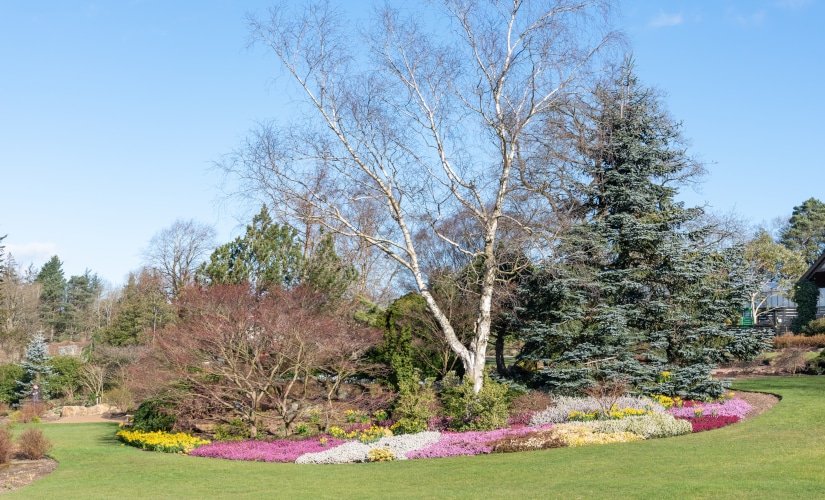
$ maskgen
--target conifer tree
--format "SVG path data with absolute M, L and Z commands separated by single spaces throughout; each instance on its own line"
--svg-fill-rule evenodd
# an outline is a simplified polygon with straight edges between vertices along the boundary
M 199 280 L 214 284 L 234 284 L 249 282 L 260 293 L 266 290 L 268 286 L 275 285 L 289 288 L 300 281 L 303 267 L 302 247 L 296 238 L 298 232 L 289 226 L 274 224 L 265 204 L 260 213 L 253 217 L 252 223 L 247 226 L 245 235 L 217 248 L 212 254 L 209 261 L 204 263 L 198 270 Z
M 70 314 L 69 310 L 70 306 L 67 299 L 67 284 L 62 267 L 62 262 L 54 255 L 49 261 L 45 263 L 38 273 L 35 281 L 41 284 L 40 304 L 38 308 L 41 319 L 49 328 L 49 338 L 53 341 L 56 335 L 63 333 L 68 327 Z
M 42 399 L 48 399 L 49 379 L 55 374 L 49 362 L 51 358 L 48 354 L 47 344 L 43 335 L 38 332 L 28 345 L 25 352 L 25 357 L 21 364 L 25 371 L 24 379 L 19 382 L 20 387 L 19 392 L 22 397 L 28 397 L 32 395 L 34 390 L 34 385 L 38 386 L 39 394 Z
M 525 372 L 529 382 L 561 392 L 575 392 L 600 380 L 626 380 L 635 391 L 701 398 L 718 396 L 724 390 L 721 382 L 709 379 L 714 364 L 728 359 L 751 357 L 764 347 L 767 333 L 741 332 L 728 328 L 731 319 L 737 316 L 753 285 L 744 271 L 742 248 L 709 249 L 693 244 L 704 230 L 688 231 L 685 224 L 701 216 L 701 209 L 689 209 L 674 200 L 677 190 L 669 182 L 689 176 L 698 167 L 681 146 L 680 129 L 661 108 L 655 93 L 639 85 L 629 61 L 615 82 L 595 92 L 594 128 L 582 147 L 586 217 L 568 233 L 554 266 L 541 269 L 523 289 L 525 326 L 521 333 L 525 343 L 521 360 L 542 369 Z
M 815 198 L 809 198 L 800 205 L 795 207 L 792 215 L 788 222 L 788 226 L 781 236 L 781 242 L 790 249 L 798 252 L 805 260 L 808 266 L 812 265 L 825 250 L 825 203 Z

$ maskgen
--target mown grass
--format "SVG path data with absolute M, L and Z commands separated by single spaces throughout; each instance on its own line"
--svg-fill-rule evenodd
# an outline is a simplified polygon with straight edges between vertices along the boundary
M 51 454 L 60 464 L 56 472 L 32 485 L 9 494 L 9 498 L 290 498 L 743 498 L 825 498 L 825 377 L 761 378 L 736 383 L 736 389 L 772 392 L 784 397 L 778 405 L 756 419 L 714 431 L 661 440 L 526 453 L 384 463 L 328 466 L 234 462 L 146 452 L 120 445 L 113 437 L 116 427 L 111 424 L 41 425 L 56 447 Z

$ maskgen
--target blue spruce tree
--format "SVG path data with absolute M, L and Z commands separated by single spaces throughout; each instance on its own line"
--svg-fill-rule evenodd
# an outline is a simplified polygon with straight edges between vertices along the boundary
M 674 200 L 677 190 L 670 184 L 701 168 L 684 152 L 679 128 L 662 109 L 654 92 L 640 86 L 629 61 L 613 84 L 596 90 L 589 136 L 581 142 L 583 211 L 582 221 L 567 234 L 552 266 L 542 266 L 523 288 L 522 364 L 538 368 L 523 373 L 529 383 L 558 392 L 574 393 L 600 381 L 625 380 L 634 392 L 667 394 L 700 399 L 718 397 L 725 385 L 709 375 L 718 362 L 752 357 L 766 347 L 770 333 L 729 328 L 745 301 L 747 290 L 754 285 L 745 277 L 742 248 L 712 248 L 701 243 L 711 228 L 697 227 L 702 209 L 685 207 Z
M 22 398 L 33 397 L 34 385 L 38 386 L 40 399 L 48 399 L 48 391 L 49 379 L 56 374 L 48 363 L 52 359 L 48 354 L 47 344 L 43 335 L 39 333 L 31 340 L 26 349 L 25 358 L 21 364 L 25 371 L 24 379 L 19 382 L 20 388 L 18 392 Z

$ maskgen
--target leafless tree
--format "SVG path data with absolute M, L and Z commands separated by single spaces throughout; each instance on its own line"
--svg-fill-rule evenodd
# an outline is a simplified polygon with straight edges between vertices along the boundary
M 104 367 L 98 365 L 86 363 L 82 366 L 79 374 L 80 382 L 90 395 L 95 398 L 95 403 L 100 404 L 106 377 L 106 371 Z
M 524 198 L 527 188 L 518 177 L 544 149 L 539 140 L 547 131 L 546 117 L 569 96 L 582 91 L 601 51 L 618 38 L 607 28 L 612 3 L 608 0 L 495 0 L 490 1 L 448 0 L 399 9 L 390 6 L 379 8 L 365 33 L 352 33 L 343 15 L 325 4 L 301 6 L 286 3 L 272 9 L 268 20 L 251 19 L 253 38 L 271 48 L 288 77 L 305 98 L 297 115 L 310 118 L 283 128 L 264 126 L 222 164 L 226 171 L 239 177 L 244 194 L 269 196 L 279 211 L 298 218 L 297 207 L 312 206 L 312 220 L 338 234 L 360 240 L 381 251 L 409 273 L 477 391 L 481 389 L 491 322 L 491 309 L 499 264 L 497 252 L 501 229 L 507 225 L 512 233 L 529 237 L 534 214 L 521 213 L 530 205 L 514 205 Z M 432 292 L 417 237 L 428 233 L 451 246 L 468 262 L 480 263 L 474 334 L 468 343 L 463 343 Z M 473 232 L 459 235 L 441 230 L 441 221 L 462 213 Z M 380 206 L 384 217 L 365 225 L 360 214 L 372 206 Z M 534 203 L 531 209 L 547 211 L 546 204 Z
M 178 219 L 169 226 L 155 234 L 150 241 L 148 248 L 143 251 L 144 257 L 148 265 L 158 271 L 163 277 L 167 291 L 170 297 L 176 297 L 181 289 L 193 281 L 195 269 L 214 247 L 215 229 L 210 226 L 191 219 L 187 220 Z

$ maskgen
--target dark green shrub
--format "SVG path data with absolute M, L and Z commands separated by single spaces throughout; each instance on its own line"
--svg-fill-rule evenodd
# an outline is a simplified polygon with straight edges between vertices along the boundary
M 791 330 L 795 333 L 800 333 L 803 327 L 816 318 L 817 303 L 819 292 L 818 287 L 812 282 L 805 280 L 801 280 L 793 287 L 792 299 L 797 305 L 797 317 L 792 321 Z
M 472 382 L 468 380 L 458 386 L 445 388 L 441 394 L 441 400 L 444 407 L 444 414 L 452 419 L 452 427 L 457 430 L 493 430 L 505 426 L 509 413 L 508 386 L 490 379 L 485 373 L 483 386 L 478 394 L 474 394 Z
M 821 375 L 825 374 L 825 350 L 823 350 L 817 357 L 807 363 L 805 373 L 813 375 Z
M 809 322 L 801 328 L 801 333 L 806 336 L 810 336 L 819 335 L 825 334 L 825 318 L 819 318 Z
M 249 426 L 239 418 L 233 418 L 225 424 L 219 424 L 215 426 L 213 439 L 217 441 L 240 441 L 250 439 L 251 435 Z
M 133 429 L 146 432 L 163 431 L 170 431 L 173 427 L 176 420 L 176 416 L 170 412 L 168 403 L 158 399 L 151 399 L 142 402 L 135 412 L 133 419 Z
M 23 367 L 19 365 L 9 363 L 0 365 L 0 401 L 10 404 L 15 404 L 19 402 L 19 383 L 25 376 L 25 371 Z
M 71 356 L 53 356 L 48 362 L 54 373 L 49 379 L 49 390 L 52 398 L 64 398 L 72 400 L 82 387 L 80 379 L 80 373 L 83 362 L 78 358 Z

